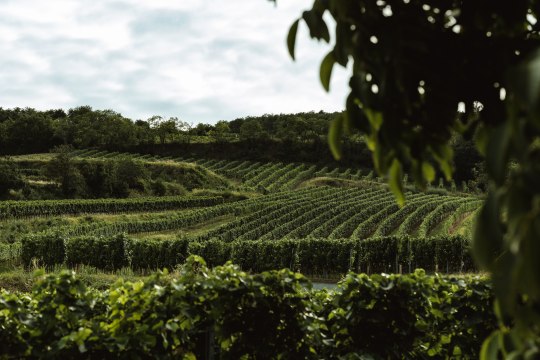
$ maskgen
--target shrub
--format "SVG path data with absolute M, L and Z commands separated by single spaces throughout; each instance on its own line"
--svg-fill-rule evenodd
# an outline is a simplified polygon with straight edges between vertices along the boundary
M 120 269 L 129 266 L 129 255 L 126 251 L 126 248 L 129 247 L 127 235 L 121 234 L 111 237 L 106 237 L 87 236 L 71 238 L 65 243 L 66 265 L 73 266 L 80 264 L 92 266 L 101 269 L 110 271 Z
M 48 232 L 40 235 L 30 235 L 23 238 L 21 242 L 21 258 L 25 266 L 29 267 L 35 259 L 42 265 L 48 268 L 54 267 L 56 265 L 65 263 L 65 243 L 66 239 L 64 235 L 59 232 Z
M 139 270 L 151 270 L 167 268 L 172 270 L 176 265 L 184 263 L 188 249 L 188 239 L 163 240 L 143 239 L 137 239 L 129 242 L 129 252 L 131 268 Z
M 13 294 L 0 289 L 0 340 L 2 355 L 8 358 L 159 358 L 218 358 L 222 359 L 261 358 L 309 359 L 332 358 L 477 358 L 482 339 L 495 328 L 496 322 L 491 310 L 493 303 L 491 287 L 487 281 L 475 277 L 453 278 L 426 275 L 421 270 L 409 275 L 365 275 L 349 274 L 335 292 L 315 291 L 303 275 L 284 270 L 249 275 L 230 264 L 209 270 L 200 258 L 191 257 L 179 274 L 169 277 L 159 273 L 145 281 L 115 283 L 106 293 L 88 289 L 72 271 L 48 276 L 37 282 L 31 294 Z

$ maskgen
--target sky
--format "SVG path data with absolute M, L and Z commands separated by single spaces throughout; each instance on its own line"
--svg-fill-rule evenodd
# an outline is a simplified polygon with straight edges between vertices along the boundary
M 347 70 L 338 67 L 334 69 L 330 93 L 325 92 L 319 82 L 319 64 L 330 46 L 310 39 L 305 25 L 299 27 L 295 63 L 288 55 L 285 40 L 290 24 L 312 5 L 312 0 L 279 0 L 277 6 L 266 0 L 15 0 L 0 0 L 0 108 L 30 107 L 42 110 L 90 105 L 95 109 L 112 109 L 132 119 L 146 119 L 154 115 L 173 116 L 191 123 L 207 123 L 263 114 L 314 111 L 339 111 L 343 109 L 347 90 Z

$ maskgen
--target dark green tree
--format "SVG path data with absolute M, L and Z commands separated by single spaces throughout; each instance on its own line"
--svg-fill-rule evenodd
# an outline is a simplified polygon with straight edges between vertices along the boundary
M 20 154 L 36 152 L 44 152 L 48 150 L 54 142 L 52 119 L 49 115 L 31 108 L 20 109 L 20 108 L 5 111 L 5 120 L 1 122 L 0 148 L 6 153 L 13 154 Z
M 193 128 L 189 131 L 190 133 L 191 134 L 199 136 L 207 136 L 210 131 L 212 131 L 213 127 L 213 126 L 209 124 L 199 123 Z
M 24 186 L 24 182 L 19 172 L 18 168 L 14 162 L 8 159 L 2 159 L 0 162 L 0 198 L 4 198 L 8 194 L 10 190 L 18 190 Z
M 142 120 L 137 120 L 135 123 L 135 134 L 137 141 L 138 144 L 154 144 L 155 140 L 155 135 L 154 137 L 153 129 L 151 129 L 149 122 Z
M 134 160 L 130 158 L 125 158 L 119 160 L 115 162 L 116 168 L 116 176 L 118 181 L 122 183 L 126 183 L 130 188 L 136 187 L 141 180 L 149 180 L 150 176 L 148 170 L 144 167 L 143 163 Z
M 178 120 L 177 118 L 171 118 L 168 120 L 164 120 L 159 122 L 159 123 L 155 128 L 159 138 L 161 144 L 164 144 L 167 140 L 168 139 L 172 140 L 176 134 L 178 134 L 177 124 Z
M 336 158 L 341 156 L 341 136 L 355 128 L 364 134 L 378 172 L 386 177 L 400 204 L 405 201 L 401 183 L 403 168 L 407 168 L 417 184 L 422 187 L 435 179 L 437 166 L 449 181 L 453 173 L 453 152 L 450 142 L 455 131 L 469 138 L 474 135 L 478 150 L 485 156 L 489 181 L 487 198 L 477 222 L 473 245 L 477 262 L 492 273 L 497 299 L 497 311 L 502 327 L 485 341 L 481 358 L 512 357 L 538 358 L 540 354 L 540 195 L 539 181 L 540 175 L 540 25 L 537 20 L 540 15 L 540 2 L 535 0 L 517 0 L 510 3 L 502 0 L 449 1 L 431 0 L 383 1 L 361 0 L 315 0 L 312 7 L 293 23 L 287 39 L 288 47 L 293 60 L 297 30 L 300 23 L 307 25 L 311 38 L 330 42 L 332 33 L 332 48 L 320 64 L 320 81 L 327 91 L 334 65 L 350 66 L 349 94 L 346 100 L 346 112 L 334 120 L 329 131 L 329 144 Z M 334 20 L 332 31 L 328 28 L 326 14 Z
M 46 170 L 48 175 L 53 179 L 57 180 L 60 184 L 60 188 L 64 197 L 71 198 L 84 196 L 86 191 L 86 181 L 74 162 L 72 154 L 73 148 L 68 145 L 62 145 L 53 149 L 55 156 L 47 164 Z
M 239 135 L 241 140 L 255 141 L 263 139 L 268 138 L 268 134 L 264 131 L 262 126 L 261 126 L 260 122 L 254 119 L 251 119 L 246 121 L 240 126 L 239 131 Z
M 209 135 L 213 137 L 214 138 L 216 142 L 224 142 L 230 139 L 231 139 L 231 132 L 227 122 L 222 120 L 220 120 L 215 124 L 214 128 L 210 131 L 209 130 Z

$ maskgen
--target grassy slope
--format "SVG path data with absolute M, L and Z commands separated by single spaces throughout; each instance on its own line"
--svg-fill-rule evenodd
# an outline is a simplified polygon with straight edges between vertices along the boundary
M 193 163 L 179 162 L 168 160 L 155 161 L 135 160 L 143 163 L 145 167 L 150 171 L 152 178 L 164 177 L 172 179 L 177 183 L 182 185 L 190 190 L 196 188 L 205 188 L 209 189 L 222 188 L 230 188 L 230 181 L 224 177 L 212 171 Z M 36 154 L 13 156 L 10 159 L 18 163 L 21 168 L 42 170 L 45 166 L 56 154 L 47 153 L 45 154 Z M 74 157 L 74 163 L 89 162 L 103 162 L 109 160 L 105 158 L 87 158 L 83 159 Z M 43 179 L 38 182 L 45 183 L 54 183 Z M 35 183 L 37 180 L 30 180 Z

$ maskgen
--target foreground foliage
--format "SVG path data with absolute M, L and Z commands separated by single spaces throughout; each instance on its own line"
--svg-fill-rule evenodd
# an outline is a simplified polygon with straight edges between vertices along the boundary
M 292 24 L 287 41 L 290 53 L 293 58 L 297 31 L 300 20 L 306 24 L 312 38 L 330 42 L 329 17 L 335 21 L 333 48 L 322 61 L 320 72 L 321 84 L 328 91 L 333 65 L 338 64 L 351 70 L 350 91 L 346 101 L 346 112 L 335 120 L 329 132 L 330 146 L 336 158 L 341 156 L 340 136 L 354 128 L 365 134 L 378 173 L 388 175 L 390 185 L 400 203 L 404 202 L 401 180 L 402 169 L 408 169 L 418 185 L 431 182 L 435 177 L 434 161 L 449 180 L 453 172 L 453 152 L 450 142 L 454 131 L 475 139 L 477 149 L 485 158 L 489 182 L 487 199 L 480 213 L 473 248 L 478 264 L 493 274 L 501 328 L 485 342 L 481 358 L 513 357 L 538 358 L 540 354 L 540 261 L 540 223 L 538 179 L 540 175 L 538 144 L 540 140 L 540 98 L 538 88 L 540 73 L 540 2 L 536 0 L 516 0 L 511 3 L 493 0 L 465 1 L 414 0 L 400 2 L 353 0 L 313 0 L 313 7 Z
M 335 293 L 311 290 L 311 284 L 301 275 L 285 270 L 249 275 L 230 264 L 209 270 L 201 258 L 191 257 L 184 268 L 170 280 L 158 273 L 153 279 L 143 282 L 119 282 L 103 293 L 88 288 L 71 272 L 45 277 L 37 283 L 31 294 L 0 293 L 0 351 L 6 357 L 57 358 L 203 358 L 214 355 L 224 359 L 235 359 L 245 356 L 256 358 L 323 358 L 352 357 L 362 354 L 376 358 L 477 356 L 482 340 L 496 325 L 491 313 L 492 300 L 491 287 L 487 281 L 477 278 L 443 278 L 439 276 L 427 276 L 420 270 L 410 275 L 348 275 Z

